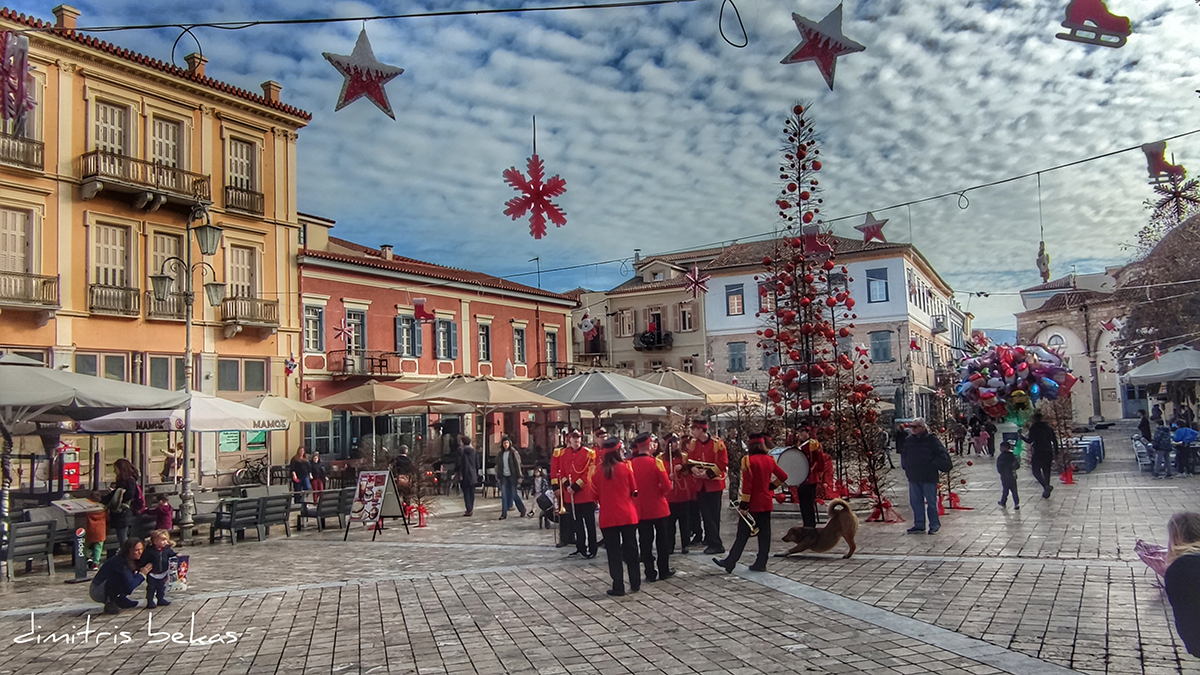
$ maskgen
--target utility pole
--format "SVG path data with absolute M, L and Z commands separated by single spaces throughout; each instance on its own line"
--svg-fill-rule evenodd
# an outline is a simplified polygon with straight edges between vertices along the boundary
M 536 262 L 537 266 L 537 287 L 541 290 L 540 269 L 540 256 L 529 260 L 528 262 Z

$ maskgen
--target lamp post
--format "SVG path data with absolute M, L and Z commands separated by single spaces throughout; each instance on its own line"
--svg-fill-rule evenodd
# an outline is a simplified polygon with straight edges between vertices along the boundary
M 196 269 L 200 269 L 202 275 L 206 268 L 214 280 L 204 284 L 205 293 L 210 306 L 220 306 L 226 291 L 225 285 L 216 281 L 215 269 L 205 261 L 192 264 L 191 234 L 194 234 L 202 256 L 210 256 L 215 254 L 220 242 L 222 229 L 213 225 L 206 204 L 200 204 L 195 207 L 190 215 L 184 245 L 185 259 L 173 256 L 164 261 L 159 273 L 150 277 L 154 298 L 161 302 L 167 300 L 175 278 L 166 273 L 169 264 L 185 276 L 183 297 L 185 302 L 185 392 L 190 394 L 192 390 L 193 364 L 192 339 L 194 294 L 193 277 Z M 191 476 L 192 436 L 191 429 L 191 410 L 190 401 L 184 415 L 183 490 L 181 494 L 181 513 L 180 526 L 182 537 L 189 540 L 194 524 L 195 507 L 194 496 L 190 488 Z M 203 221 L 201 225 L 192 228 L 192 222 Z

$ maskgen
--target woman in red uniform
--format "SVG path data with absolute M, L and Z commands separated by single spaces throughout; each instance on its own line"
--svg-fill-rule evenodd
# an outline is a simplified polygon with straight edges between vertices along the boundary
M 634 440 L 635 450 L 630 462 L 638 490 L 637 496 L 634 501 L 638 517 L 638 535 L 641 561 L 645 568 L 646 581 L 652 582 L 672 577 L 674 572 L 669 565 L 669 557 L 674 539 L 668 536 L 668 520 L 670 513 L 667 496 L 671 489 L 671 483 L 662 461 L 654 456 L 657 446 L 657 438 L 648 432 L 643 432 Z
M 739 511 L 752 517 L 758 529 L 758 553 L 754 564 L 749 567 L 753 571 L 765 571 L 771 544 L 770 516 L 773 510 L 773 491 L 787 480 L 787 475 L 767 452 L 768 437 L 764 434 L 751 434 L 749 446 L 749 454 L 742 459 L 741 470 L 741 491 Z M 726 559 L 713 558 L 714 562 L 728 573 L 732 573 L 751 535 L 749 526 L 744 518 L 739 518 L 736 540 Z
M 638 552 L 636 536 L 638 519 L 634 501 L 637 491 L 634 475 L 629 463 L 624 459 L 620 441 L 614 437 L 603 442 L 601 468 L 594 474 L 593 483 L 600 505 L 599 525 L 604 539 L 613 586 L 607 593 L 613 596 L 625 596 L 622 563 L 628 570 L 630 592 L 637 592 L 640 588 L 641 576 L 638 562 Z

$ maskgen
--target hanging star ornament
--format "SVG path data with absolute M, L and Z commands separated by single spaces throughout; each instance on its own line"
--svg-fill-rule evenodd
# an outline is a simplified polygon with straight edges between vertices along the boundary
M 785 64 L 793 64 L 808 61 L 815 62 L 830 89 L 833 90 L 836 61 L 838 56 L 864 51 L 865 46 L 846 38 L 842 32 L 843 8 L 840 4 L 818 23 L 793 13 L 792 17 L 802 37 L 801 42 L 780 63 Z
M 708 292 L 708 282 L 711 278 L 711 275 L 702 275 L 697 265 L 693 265 L 692 270 L 685 274 L 685 288 L 692 294 L 694 299 L 698 298 L 699 294 Z
M 546 217 L 559 228 L 566 224 L 566 214 L 549 199 L 566 193 L 565 180 L 556 175 L 543 183 L 544 163 L 535 152 L 528 160 L 527 165 L 529 172 L 528 181 L 515 167 L 511 167 L 503 172 L 504 181 L 523 195 L 512 199 L 505 203 L 504 214 L 515 220 L 530 212 L 530 233 L 536 239 L 540 239 L 546 235 Z
M 345 78 L 335 111 L 340 110 L 356 100 L 365 96 L 394 121 L 395 117 L 383 86 L 405 71 L 404 69 L 381 63 L 376 59 L 364 28 L 360 33 L 351 55 L 340 55 L 327 52 L 321 53 Z
M 868 243 L 873 240 L 877 239 L 882 242 L 886 243 L 886 239 L 882 233 L 882 229 L 889 219 L 877 220 L 872 214 L 868 212 L 864 223 L 854 228 L 864 234 L 863 242 Z

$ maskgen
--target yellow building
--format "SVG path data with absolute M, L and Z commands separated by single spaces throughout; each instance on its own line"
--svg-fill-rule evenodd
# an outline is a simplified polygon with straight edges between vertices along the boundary
M 258 95 L 206 77 L 204 57 L 188 55 L 186 70 L 72 31 L 76 24 L 79 10 L 59 5 L 53 24 L 0 9 L 0 31 L 27 31 L 36 105 L 21 130 L 8 123 L 0 131 L 0 349 L 38 358 L 53 367 L 172 389 L 183 387 L 185 339 L 182 271 L 169 263 L 165 271 L 175 277 L 173 292 L 164 303 L 153 298 L 149 281 L 171 256 L 184 257 L 184 241 L 192 245 L 192 261 L 211 264 L 211 270 L 194 268 L 193 389 L 239 401 L 266 393 L 295 396 L 297 377 L 285 374 L 288 356 L 300 353 L 296 255 L 299 244 L 296 197 L 296 138 L 312 115 L 280 101 L 280 84 L 268 81 Z M 266 450 L 263 437 L 246 434 L 202 439 L 200 471 L 209 484 L 248 455 Z M 202 256 L 186 229 L 196 206 L 207 205 L 212 224 L 224 230 L 216 255 Z M 119 436 L 103 440 L 105 467 L 128 450 Z M 215 281 L 225 285 L 225 298 L 215 307 L 208 304 L 202 284 Z M 272 463 L 282 463 L 288 444 L 280 433 L 272 442 Z M 157 475 L 162 455 L 151 450 L 146 466 Z M 155 450 L 169 442 L 164 433 L 150 442 Z

